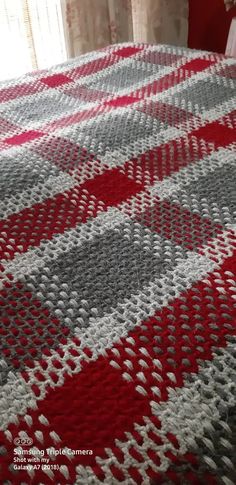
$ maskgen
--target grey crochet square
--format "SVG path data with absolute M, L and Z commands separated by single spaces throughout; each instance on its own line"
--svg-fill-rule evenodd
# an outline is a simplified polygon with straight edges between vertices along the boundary
M 116 92 L 118 95 L 120 90 L 130 87 L 145 79 L 147 83 L 147 78 L 156 73 L 164 67 L 160 66 L 150 66 L 144 65 L 145 69 L 140 63 L 140 69 L 137 69 L 137 61 L 135 67 L 131 65 L 124 65 L 120 66 L 107 74 L 101 77 L 97 80 L 89 85 L 90 88 L 97 89 L 108 92 L 112 93 Z
M 0 386 L 6 382 L 9 371 L 20 370 L 31 360 L 41 359 L 44 350 L 48 350 L 48 348 L 56 349 L 60 344 L 62 337 L 66 337 L 70 335 L 70 330 L 52 314 L 50 314 L 44 304 L 38 301 L 36 313 L 35 310 L 35 295 L 27 284 L 18 283 L 17 288 L 13 286 L 4 291 L 1 296 L 1 322 L 8 322 L 4 327 L 6 331 L 1 334 L 0 345 Z M 3 362 L 1 355 L 5 356 Z M 11 307 L 11 312 L 8 311 Z
M 106 313 L 110 313 L 117 304 L 143 288 L 145 284 L 169 270 L 174 266 L 176 257 L 176 248 L 170 241 L 166 241 L 139 224 L 134 224 L 130 221 L 116 231 L 112 230 L 102 235 L 98 236 L 81 247 L 75 248 L 59 257 L 48 267 L 48 284 L 41 280 L 41 274 L 37 275 L 38 284 L 43 283 L 45 291 L 36 296 L 42 299 L 45 306 L 50 294 L 50 308 L 60 320 L 74 327 L 79 326 L 83 327 L 89 325 L 89 319 L 94 316 L 101 317 Z M 64 291 L 63 306 L 60 302 L 60 291 Z M 155 239 L 157 250 L 150 249 Z M 57 285 L 49 283 L 58 280 Z
M 45 95 L 43 104 L 42 102 L 42 98 L 37 95 L 29 99 L 14 105 L 13 109 L 7 111 L 6 117 L 9 118 L 16 123 L 25 124 L 42 121 L 43 122 L 51 119 L 52 118 L 57 118 L 71 114 L 71 110 L 74 109 L 75 104 L 79 106 L 86 104 L 82 101 L 73 99 L 64 95 L 59 94 L 54 96 Z
M 126 109 L 126 112 L 115 111 L 105 116 L 102 120 L 98 118 L 82 124 L 72 128 L 70 126 L 66 131 L 66 137 L 91 151 L 91 152 L 101 156 L 109 151 L 118 150 L 136 141 L 141 141 L 151 135 L 156 135 L 162 130 L 169 126 L 159 120 L 149 117 L 138 111 L 133 111 Z
M 21 148 L 12 155 L 7 154 L 1 157 L 0 162 L 0 193 L 1 199 L 20 193 L 25 189 L 29 188 L 41 182 L 50 176 L 59 174 L 59 169 L 53 164 L 47 161 L 43 160 L 40 156 L 33 153 L 29 158 L 28 149 L 26 154 L 26 149 Z M 10 177 L 13 172 L 15 174 L 15 178 Z
M 209 79 L 201 80 L 196 83 L 189 86 L 185 89 L 171 96 L 171 104 L 178 102 L 178 106 L 181 108 L 191 110 L 195 114 L 196 114 L 209 110 L 222 103 L 226 101 L 231 99 L 235 94 L 235 89 L 228 87 L 226 90 L 225 86 L 219 84 L 215 82 L 209 81 Z
M 211 214 L 212 219 L 217 218 L 217 213 L 220 213 L 221 217 L 221 223 L 224 222 L 233 223 L 236 219 L 236 214 L 235 210 L 236 202 L 236 167 L 228 164 L 225 166 L 220 168 L 216 168 L 213 173 L 210 173 L 205 176 L 200 177 L 197 181 L 185 186 L 185 190 L 193 200 L 193 198 L 198 199 L 199 204 L 203 205 L 204 201 L 207 201 L 208 206 L 208 210 Z

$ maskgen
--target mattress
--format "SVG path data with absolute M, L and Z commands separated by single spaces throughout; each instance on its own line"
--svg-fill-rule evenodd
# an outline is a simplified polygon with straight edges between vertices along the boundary
M 19 79 L 0 84 L 0 249 L 1 253 L 0 298 L 1 319 L 0 464 L 1 483 L 6 485 L 73 484 L 219 484 L 230 485 L 236 484 L 236 365 L 235 236 L 236 60 L 217 54 L 164 45 L 124 43 L 87 54 L 50 69 L 27 74 Z

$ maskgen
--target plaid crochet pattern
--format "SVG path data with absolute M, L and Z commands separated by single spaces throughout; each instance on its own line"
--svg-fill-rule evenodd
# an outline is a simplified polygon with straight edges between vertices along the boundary
M 0 307 L 1 313 L 0 338 L 0 482 L 4 485 L 58 485 L 213 484 L 234 485 L 236 481 L 236 374 L 235 213 L 236 83 L 236 60 L 212 53 L 171 46 L 126 43 L 112 46 L 80 57 L 46 71 L 38 71 L 0 85 Z

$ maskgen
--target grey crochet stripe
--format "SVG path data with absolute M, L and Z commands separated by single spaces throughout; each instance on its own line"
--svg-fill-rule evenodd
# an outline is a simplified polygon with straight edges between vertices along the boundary
M 145 80 L 145 83 L 151 83 L 156 80 L 161 78 L 166 75 L 175 71 L 175 67 L 163 66 L 161 68 L 154 65 L 150 65 L 139 63 L 138 70 L 137 65 L 132 59 L 128 59 L 121 64 L 117 64 L 112 70 L 112 75 L 108 71 L 104 76 L 103 72 L 99 80 L 96 76 L 96 79 L 94 83 L 88 82 L 89 87 L 93 88 L 97 88 L 103 91 L 104 89 L 112 94 L 117 93 L 121 96 L 130 94 L 130 90 L 136 90 L 143 87 L 143 80 Z M 122 79 L 118 87 L 116 80 L 118 74 L 119 77 L 119 70 L 125 68 L 125 74 Z
M 209 431 L 205 430 L 205 436 L 204 440 L 197 438 L 196 441 L 198 448 L 193 448 L 191 451 L 197 455 L 198 459 L 198 472 L 200 483 L 204 483 L 204 477 L 206 473 L 213 473 L 217 478 L 217 483 L 224 485 L 235 485 L 236 481 L 236 455 L 235 451 L 236 447 L 236 422 L 235 418 L 236 406 L 228 408 L 217 424 L 214 423 L 214 427 Z M 188 485 L 192 485 L 191 481 L 185 479 L 186 473 L 196 471 L 196 467 L 186 462 L 181 465 L 172 465 L 169 467 L 169 471 L 175 471 L 178 475 L 180 482 Z M 171 480 L 167 480 L 164 484 L 175 485 L 175 482 Z M 219 461 L 214 458 L 219 456 Z

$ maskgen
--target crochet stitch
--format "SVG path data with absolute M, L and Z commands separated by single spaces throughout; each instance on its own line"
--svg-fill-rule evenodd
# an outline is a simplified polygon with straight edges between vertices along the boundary
M 38 71 L 0 85 L 0 254 L 1 359 L 0 364 L 0 482 L 5 485 L 35 485 L 55 483 L 59 485 L 212 484 L 234 485 L 236 481 L 236 367 L 235 234 L 236 60 L 221 55 L 171 46 L 125 43 L 87 54 L 45 71 Z

